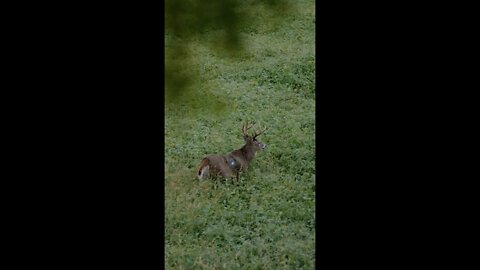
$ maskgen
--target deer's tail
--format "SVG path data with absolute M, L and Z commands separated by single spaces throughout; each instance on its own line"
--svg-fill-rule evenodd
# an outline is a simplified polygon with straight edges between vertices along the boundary
M 199 165 L 197 171 L 197 178 L 201 180 L 206 178 L 207 176 L 208 178 L 209 167 L 209 163 L 210 163 L 208 158 L 204 158 Z

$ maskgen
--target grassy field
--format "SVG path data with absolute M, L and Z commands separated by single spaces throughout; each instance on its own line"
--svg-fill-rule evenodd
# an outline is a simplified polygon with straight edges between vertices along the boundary
M 188 48 L 193 60 L 188 67 L 199 74 L 194 94 L 180 102 L 166 105 L 165 120 L 165 264 L 167 269 L 313 269 L 315 261 L 315 125 L 315 32 L 314 0 L 304 1 L 295 1 L 295 12 L 274 23 L 267 15 L 262 17 L 260 9 L 258 19 L 242 29 L 241 35 L 246 51 L 236 58 L 227 58 L 200 42 L 190 41 Z M 229 181 L 218 183 L 211 181 L 199 182 L 196 178 L 196 167 L 205 154 L 226 153 L 242 147 L 241 124 L 248 119 L 268 127 L 268 131 L 258 139 L 268 145 L 264 151 L 258 153 L 246 173 L 241 175 L 240 185 L 236 186 Z M 217 33 L 213 31 L 209 34 L 213 39 Z

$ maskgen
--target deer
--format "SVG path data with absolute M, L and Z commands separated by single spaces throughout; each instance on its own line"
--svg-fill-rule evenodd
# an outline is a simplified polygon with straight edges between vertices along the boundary
M 266 131 L 266 127 L 259 131 L 254 128 L 255 120 L 250 123 L 246 122 L 242 127 L 242 133 L 245 144 L 239 149 L 224 155 L 209 155 L 202 159 L 197 170 L 197 176 L 199 180 L 204 180 L 208 178 L 224 177 L 225 178 L 235 177 L 234 184 L 238 184 L 240 171 L 246 171 L 250 163 L 253 159 L 258 151 L 263 149 L 267 146 L 258 140 L 256 138 Z M 254 131 L 252 135 L 248 134 L 248 130 L 252 128 Z

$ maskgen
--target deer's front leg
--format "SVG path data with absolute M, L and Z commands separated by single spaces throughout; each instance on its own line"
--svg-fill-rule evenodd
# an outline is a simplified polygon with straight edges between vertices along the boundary
M 239 182 L 239 171 L 236 171 L 235 176 L 234 184 L 235 183 L 237 186 Z

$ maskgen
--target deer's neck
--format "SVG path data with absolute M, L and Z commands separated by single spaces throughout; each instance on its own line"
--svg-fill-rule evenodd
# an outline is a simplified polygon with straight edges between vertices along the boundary
M 239 151 L 241 152 L 244 157 L 246 162 L 249 163 L 255 156 L 255 150 L 250 147 L 247 146 L 249 145 L 244 145 Z

